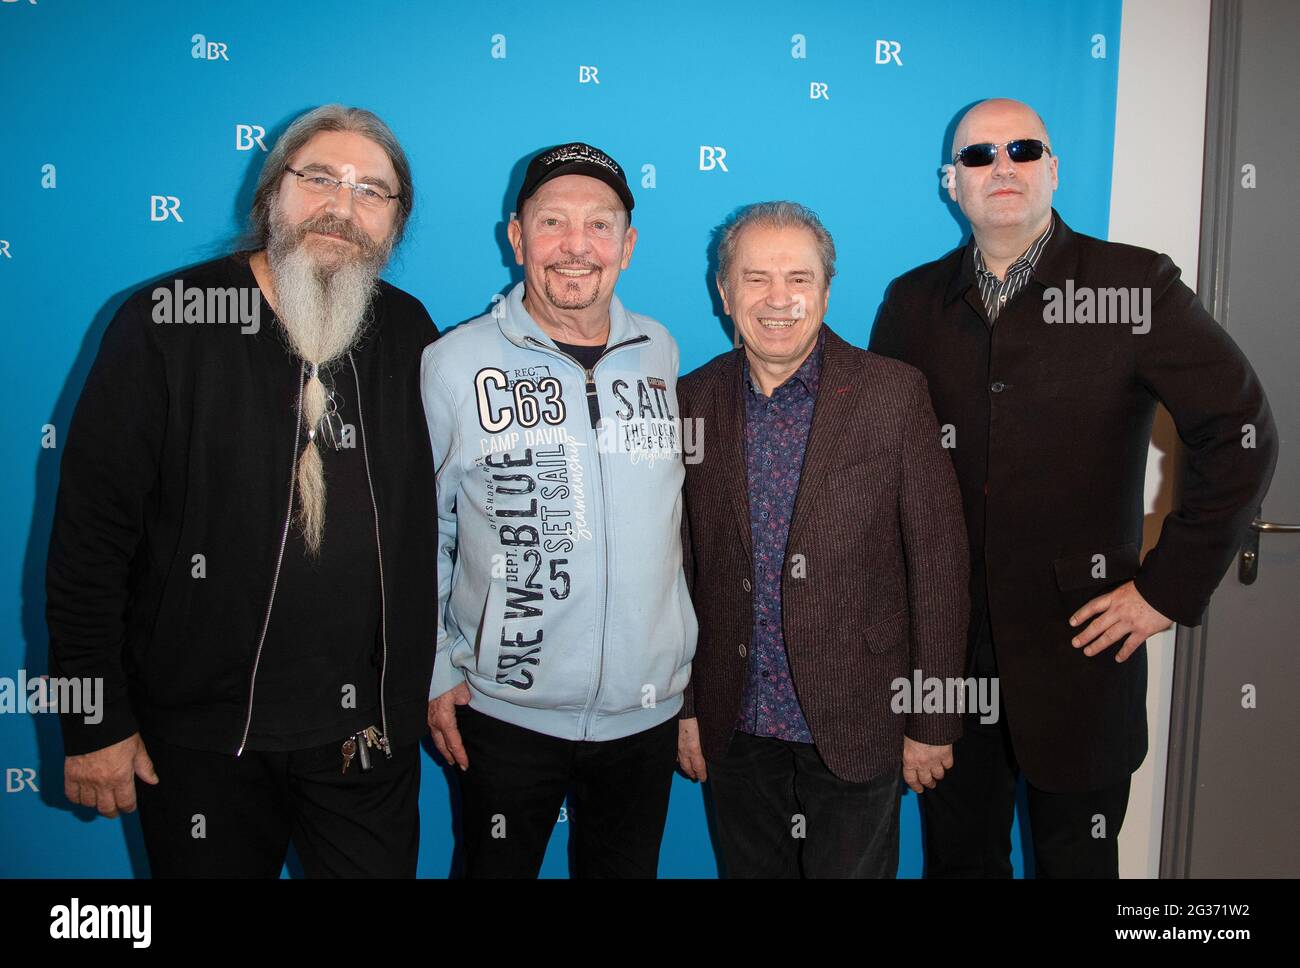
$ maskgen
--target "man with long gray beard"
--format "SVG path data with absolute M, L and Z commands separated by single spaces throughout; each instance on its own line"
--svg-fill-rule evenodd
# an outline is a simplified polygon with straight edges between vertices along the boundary
M 139 808 L 154 876 L 278 876 L 292 840 L 307 876 L 414 876 L 418 845 L 419 738 L 423 732 L 436 626 L 436 527 L 432 462 L 419 391 L 420 353 L 438 334 L 420 302 L 378 278 L 410 215 L 414 199 L 409 162 L 386 124 L 368 111 L 328 104 L 294 120 L 269 153 L 256 188 L 246 249 L 145 287 L 127 300 L 110 323 L 69 428 L 47 569 L 50 674 L 103 679 L 105 712 L 95 726 L 63 714 L 66 796 L 109 817 Z

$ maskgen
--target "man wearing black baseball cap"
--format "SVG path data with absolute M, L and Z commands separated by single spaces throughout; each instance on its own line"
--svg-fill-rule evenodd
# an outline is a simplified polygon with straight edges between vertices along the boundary
M 626 310 L 613 292 L 619 275 L 629 264 L 637 237 L 629 222 L 633 199 L 620 165 L 591 145 L 573 142 L 541 151 L 528 166 L 508 235 L 525 277 L 493 311 L 450 332 L 422 360 L 422 387 L 437 475 L 440 571 L 437 649 L 430 691 L 430 730 L 441 755 L 461 768 L 463 854 L 466 877 L 536 877 L 567 796 L 571 811 L 572 873 L 578 877 L 654 877 L 657 869 L 677 746 L 677 718 L 690 672 L 698 628 L 681 566 L 682 463 L 676 389 L 679 355 L 673 336 L 657 321 Z
M 629 221 L 635 203 L 622 168 L 609 156 L 599 149 L 581 142 L 573 142 L 542 151 L 531 160 L 517 198 L 515 215 L 517 220 L 523 211 L 524 201 L 534 195 L 543 184 L 557 177 L 570 174 L 585 175 L 602 181 L 614 190 L 627 212 Z

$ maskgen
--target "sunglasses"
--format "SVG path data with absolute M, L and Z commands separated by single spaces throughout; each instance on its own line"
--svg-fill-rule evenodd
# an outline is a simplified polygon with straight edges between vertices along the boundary
M 953 163 L 961 163 L 968 167 L 981 167 L 993 164 L 999 147 L 1005 147 L 1008 157 L 1016 163 L 1038 161 L 1045 152 L 1051 154 L 1050 148 L 1039 139 L 1019 139 L 1004 144 L 984 143 L 971 144 L 960 149 L 954 157 Z

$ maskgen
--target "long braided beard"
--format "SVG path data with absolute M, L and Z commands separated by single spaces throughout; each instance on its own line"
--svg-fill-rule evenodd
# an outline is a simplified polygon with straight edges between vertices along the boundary
M 325 214 L 293 228 L 277 214 L 273 218 L 266 252 L 274 281 L 278 318 L 294 352 L 310 365 L 302 394 L 303 425 L 308 439 L 296 463 L 297 521 L 309 557 L 318 558 L 323 539 L 326 495 L 319 429 L 329 395 L 319 375 L 343 359 L 364 333 L 380 269 L 387 260 L 389 245 L 377 246 L 354 223 Z M 310 231 L 335 232 L 359 244 L 360 254 L 349 259 L 317 258 L 304 238 Z

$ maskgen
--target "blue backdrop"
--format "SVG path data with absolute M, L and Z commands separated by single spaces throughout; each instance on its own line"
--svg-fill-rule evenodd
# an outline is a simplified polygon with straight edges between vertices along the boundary
M 0 436 L 0 678 L 47 671 L 43 573 L 57 483 L 59 448 L 41 446 L 50 425 L 59 443 L 106 324 L 126 296 L 154 276 L 225 252 L 242 225 L 264 153 L 294 115 L 332 100 L 373 109 L 391 124 L 412 161 L 418 202 L 407 238 L 386 276 L 421 299 L 442 328 L 479 314 L 517 278 L 503 230 L 528 156 L 546 145 L 582 139 L 605 149 L 627 169 L 637 200 L 638 248 L 618 287 L 625 305 L 665 322 L 680 344 L 685 372 L 731 345 L 712 292 L 707 249 L 710 232 L 734 207 L 754 201 L 789 197 L 815 209 L 835 238 L 840 256 L 827 320 L 848 340 L 864 346 L 885 287 L 892 277 L 959 244 L 967 228 L 940 183 L 956 118 L 971 102 L 990 96 L 1018 97 L 1040 110 L 1061 160 L 1057 207 L 1076 230 L 1106 237 L 1122 0 L 1004 0 L 994 11 L 964 2 L 686 2 L 670 0 L 641 4 L 465 2 L 142 2 L 106 4 L 67 0 L 0 0 L 0 59 L 7 67 L 0 187 L 0 311 L 7 339 L 0 398 L 8 432 Z M 120 876 L 147 872 L 137 819 L 96 820 L 63 797 L 61 741 L 52 715 L 0 715 L 2 874 Z M 716 876 L 700 788 L 676 776 L 660 867 L 661 876 Z M 445 877 L 453 854 L 449 786 L 434 759 L 425 757 L 420 873 Z M 903 801 L 900 877 L 922 872 L 916 797 Z M 546 875 L 564 875 L 567 823 L 559 823 L 544 865 Z M 156 219 L 155 196 L 174 198 L 181 218 Z

